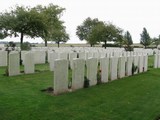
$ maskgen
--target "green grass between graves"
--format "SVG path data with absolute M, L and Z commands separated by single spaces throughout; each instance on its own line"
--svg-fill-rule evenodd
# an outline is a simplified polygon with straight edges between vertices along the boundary
M 160 69 L 156 69 L 150 68 L 148 72 L 128 77 L 104 84 L 99 85 L 92 87 L 83 89 L 70 93 L 62 94 L 64 95 L 55 96 L 39 91 L 53 85 L 52 81 L 53 77 L 52 72 L 49 72 L 48 64 L 44 65 L 36 65 L 36 69 L 39 70 L 36 74 L 25 75 L 21 75 L 12 77 L 3 76 L 5 70 L 5 66 L 0 68 L 0 120 L 155 120 L 156 116 L 160 115 Z M 153 66 L 153 57 L 149 57 L 149 66 Z

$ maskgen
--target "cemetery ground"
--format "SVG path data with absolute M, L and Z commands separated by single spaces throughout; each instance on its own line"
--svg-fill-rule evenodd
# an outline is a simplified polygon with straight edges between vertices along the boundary
M 120 79 L 104 84 L 97 85 L 92 87 L 86 88 L 56 96 L 52 95 L 49 93 L 41 92 L 41 90 L 53 86 L 53 73 L 49 71 L 49 65 L 47 64 L 36 65 L 37 72 L 35 74 L 21 75 L 9 77 L 3 75 L 6 67 L 0 67 L 0 120 L 97 120 L 155 120 L 160 114 L 160 69 L 152 69 L 153 57 L 149 57 L 149 69 L 147 72 L 138 74 L 133 76 L 127 77 Z M 20 68 L 23 70 L 23 67 Z

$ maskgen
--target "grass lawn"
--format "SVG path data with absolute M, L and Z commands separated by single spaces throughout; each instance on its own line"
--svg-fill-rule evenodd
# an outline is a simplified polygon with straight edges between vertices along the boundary
M 49 72 L 48 64 L 46 65 L 36 65 L 36 69 L 41 70 L 35 74 L 26 75 L 22 75 L 11 77 L 3 76 L 5 70 L 4 66 L 0 68 L 0 120 L 155 120 L 156 116 L 160 116 L 160 69 L 156 69 L 150 68 L 148 72 L 128 77 L 104 84 L 99 85 L 92 87 L 83 89 L 57 96 L 54 96 L 40 91 L 48 87 L 52 87 L 53 81 L 52 83 L 53 76 L 52 72 Z M 150 62 L 149 62 L 149 67 L 154 65 Z M 150 57 L 148 61 L 154 61 Z

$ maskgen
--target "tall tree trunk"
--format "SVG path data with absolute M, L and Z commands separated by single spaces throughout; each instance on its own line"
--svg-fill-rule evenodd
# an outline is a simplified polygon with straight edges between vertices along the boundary
M 47 47 L 47 40 L 45 40 L 45 47 Z
M 107 41 L 105 39 L 104 44 L 106 50 L 107 45 Z
M 57 41 L 58 47 L 59 48 L 60 47 L 60 43 L 58 42 Z
M 21 33 L 20 40 L 20 49 L 22 50 L 23 39 L 24 35 L 22 31 Z
M 22 63 L 21 52 L 23 44 L 23 39 L 24 35 L 22 31 L 21 33 L 20 42 L 20 65 L 22 65 Z

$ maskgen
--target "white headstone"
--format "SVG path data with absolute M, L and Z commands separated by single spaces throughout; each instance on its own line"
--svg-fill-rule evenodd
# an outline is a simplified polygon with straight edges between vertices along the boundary
M 100 53 L 98 52 L 94 52 L 93 54 L 93 58 L 95 58 L 99 59 L 100 55 Z
M 7 66 L 7 51 L 0 51 L 0 66 Z
M 59 59 L 63 59 L 68 60 L 68 53 L 64 52 L 60 53 L 59 54 Z
M 50 64 L 49 62 L 50 71 L 54 71 L 54 62 L 57 58 L 58 60 L 58 53 L 54 52 L 50 52 L 49 54 L 50 58 Z
M 25 54 L 29 52 L 27 51 L 21 51 L 21 57 L 22 63 L 24 66 L 25 58 Z
M 131 76 L 132 74 L 132 70 L 133 58 L 134 57 L 131 56 L 127 57 L 126 68 L 126 74 L 127 76 Z
M 145 73 L 148 69 L 148 55 L 145 55 L 144 58 L 144 66 L 143 64 L 144 68 Z
M 105 83 L 108 82 L 109 72 L 109 58 L 105 58 L 107 57 L 103 58 L 100 58 L 100 66 L 101 78 L 101 82 Z
M 100 52 L 100 58 L 102 58 L 106 57 L 106 52 Z
M 158 54 L 155 54 L 154 57 L 154 68 L 157 68 L 158 66 Z
M 118 79 L 117 78 L 117 74 L 118 62 L 118 57 L 111 57 L 110 60 L 110 77 L 111 81 L 114 80 Z
M 69 53 L 69 61 L 70 65 L 69 63 L 71 70 L 73 67 L 73 59 L 77 58 L 77 53 L 75 52 L 71 52 L 73 53 Z
M 47 58 L 49 64 L 50 62 L 50 53 L 53 53 L 53 51 L 48 50 L 47 53 Z
M 87 55 L 86 59 L 93 58 L 93 52 L 86 52 L 86 56 Z
M 9 72 L 9 76 L 13 76 L 21 74 L 20 73 L 20 62 L 19 53 L 17 52 L 11 52 L 9 55 L 9 64 L 8 68 Z
M 63 59 L 64 60 L 55 60 L 54 65 L 55 65 L 54 74 L 54 93 L 55 95 L 63 93 L 68 91 L 68 61 Z
M 83 59 L 74 59 L 73 62 L 72 77 L 72 89 L 74 90 L 78 89 L 83 88 L 84 84 L 84 80 L 85 68 L 85 60 Z
M 118 78 L 122 78 L 125 77 L 125 59 L 127 58 L 123 57 L 119 57 L 118 66 Z
M 157 59 L 157 68 L 160 68 L 160 54 L 158 54 Z
M 97 65 L 98 61 L 97 63 L 98 60 L 95 58 L 89 58 L 91 59 L 87 59 L 86 63 L 87 69 L 87 78 L 89 81 L 90 86 L 96 85 L 97 83 L 97 71 L 98 63 Z
M 144 67 L 143 64 L 144 64 L 143 61 L 144 63 L 143 59 L 143 55 L 142 55 L 140 56 L 139 57 L 139 66 L 138 64 L 139 73 L 143 72 Z
M 37 64 L 44 64 L 45 62 L 46 56 L 46 52 L 42 50 L 40 51 L 34 51 L 34 63 Z
M 25 54 L 24 57 L 25 61 L 24 62 L 24 70 L 25 74 L 35 73 L 33 72 L 35 72 L 34 59 L 34 53 L 29 52 Z
M 135 69 L 134 74 L 137 74 L 138 73 L 138 69 L 139 59 L 139 55 L 138 57 L 137 55 L 133 57 L 133 63 L 136 70 Z
M 79 58 L 82 59 L 86 60 L 86 56 L 85 52 L 80 52 L 79 54 Z

